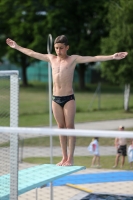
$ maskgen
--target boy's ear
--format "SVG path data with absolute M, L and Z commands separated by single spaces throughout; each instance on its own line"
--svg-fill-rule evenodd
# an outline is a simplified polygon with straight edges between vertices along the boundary
M 69 49 L 69 45 L 67 45 L 67 51 Z

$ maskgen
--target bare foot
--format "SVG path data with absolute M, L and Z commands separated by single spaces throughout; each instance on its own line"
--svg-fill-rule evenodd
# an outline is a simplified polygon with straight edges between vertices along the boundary
M 64 162 L 62 166 L 73 166 L 73 161 L 71 161 L 67 160 L 65 163 Z
M 118 166 L 116 165 L 115 165 L 111 168 L 116 168 Z
M 55 164 L 58 166 L 64 166 L 64 165 L 67 160 L 68 159 L 62 159 L 59 163 Z

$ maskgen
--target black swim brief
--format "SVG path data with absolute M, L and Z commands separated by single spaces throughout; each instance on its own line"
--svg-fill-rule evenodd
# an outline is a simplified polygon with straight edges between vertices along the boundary
M 123 155 L 121 156 L 126 156 L 127 154 L 127 146 L 125 145 L 120 145 L 117 151 L 117 153 Z
M 52 100 L 58 104 L 63 108 L 66 103 L 71 100 L 75 100 L 74 94 L 67 96 L 54 96 L 53 95 Z

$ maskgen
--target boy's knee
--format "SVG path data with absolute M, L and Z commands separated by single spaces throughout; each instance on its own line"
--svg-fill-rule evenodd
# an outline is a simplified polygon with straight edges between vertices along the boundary
M 58 124 L 58 128 L 60 128 L 73 129 L 74 128 L 74 124 L 71 123 L 67 124 L 61 123 L 63 124 L 59 123 L 61 124 Z
M 61 128 L 59 129 L 64 128 L 65 128 L 65 125 L 63 124 L 58 124 L 58 128 Z
M 66 124 L 66 128 L 69 129 L 73 129 L 74 128 L 74 124 L 70 123 L 68 124 Z

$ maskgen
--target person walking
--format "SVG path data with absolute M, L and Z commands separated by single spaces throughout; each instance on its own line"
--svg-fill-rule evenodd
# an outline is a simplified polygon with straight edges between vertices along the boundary
M 94 137 L 92 141 L 88 147 L 88 151 L 92 154 L 93 154 L 92 163 L 91 164 L 91 168 L 100 168 L 101 167 L 100 164 L 100 159 L 99 144 L 99 138 L 98 137 Z

